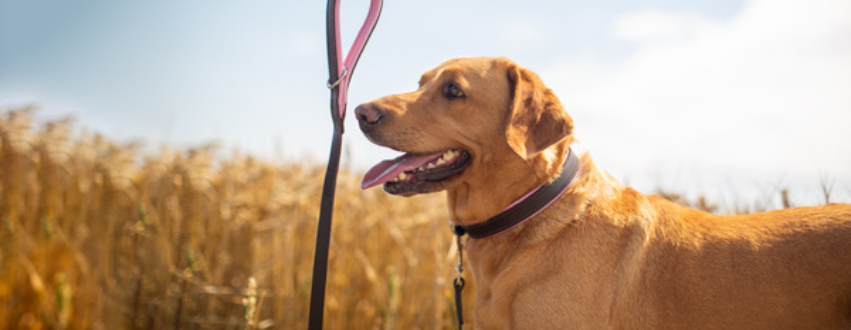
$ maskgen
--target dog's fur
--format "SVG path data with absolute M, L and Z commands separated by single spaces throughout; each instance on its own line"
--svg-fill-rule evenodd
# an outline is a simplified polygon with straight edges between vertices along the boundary
M 587 154 L 581 157 L 581 169 L 564 195 L 545 211 L 515 228 L 485 239 L 467 239 L 466 247 L 476 284 L 475 328 L 483 329 L 851 329 L 851 204 L 833 204 L 735 216 L 720 216 L 682 207 L 655 196 L 646 196 L 620 185 L 614 178 L 597 168 Z M 450 217 L 455 223 L 470 224 L 486 220 L 535 187 L 556 177 L 573 137 L 573 123 L 554 94 L 531 72 L 504 58 L 467 58 L 450 60 L 423 74 L 418 91 L 385 97 L 362 105 L 356 110 L 365 134 L 374 143 L 411 153 L 427 153 L 449 149 L 463 149 L 473 157 L 465 171 L 429 187 L 405 194 L 447 190 Z M 446 97 L 447 83 L 464 92 L 461 98 Z M 364 111 L 381 116 L 381 121 L 364 125 Z

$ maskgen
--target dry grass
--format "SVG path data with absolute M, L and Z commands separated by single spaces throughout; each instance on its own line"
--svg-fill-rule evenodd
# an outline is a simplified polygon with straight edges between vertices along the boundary
M 2 113 L 0 125 L 0 329 L 305 329 L 315 233 L 324 164 L 287 163 L 274 166 L 237 153 L 219 160 L 209 146 L 180 152 L 163 148 L 156 156 L 141 157 L 135 145 L 122 145 L 101 136 L 74 129 L 69 120 L 33 125 L 29 109 L 19 109 Z M 453 258 L 443 199 L 436 195 L 406 199 L 389 197 L 379 190 L 361 191 L 356 173 L 340 172 L 328 278 L 326 329 L 450 329 L 453 323 L 450 279 L 453 274 Z
M 219 158 L 209 146 L 179 152 L 165 148 L 153 156 L 142 157 L 137 145 L 120 143 L 76 128 L 67 120 L 34 125 L 30 109 L 19 109 L 0 113 L 0 325 L 0 329 L 305 329 L 315 235 L 324 164 L 297 163 L 269 164 L 238 153 Z M 359 174 L 343 171 L 339 176 L 330 260 L 325 324 L 327 329 L 449 329 L 454 327 L 451 285 L 455 254 L 451 242 L 444 202 L 438 194 L 405 199 L 389 196 L 378 189 L 363 191 L 358 187 Z M 675 193 L 659 190 L 657 194 L 687 206 L 715 212 L 719 208 L 702 197 L 691 201 Z M 473 286 L 465 290 L 466 312 L 471 311 Z M 789 206 L 788 194 L 783 193 L 783 204 Z

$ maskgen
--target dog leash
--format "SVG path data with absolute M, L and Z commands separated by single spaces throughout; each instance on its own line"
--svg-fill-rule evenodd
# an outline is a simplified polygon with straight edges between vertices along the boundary
M 537 215 L 558 199 L 567 189 L 579 171 L 579 160 L 570 148 L 567 157 L 558 178 L 539 187 L 517 200 L 501 212 L 485 221 L 468 225 L 453 224 L 451 228 L 456 240 L 458 251 L 458 257 L 456 265 L 456 277 L 453 283 L 455 294 L 456 315 L 459 330 L 463 329 L 462 294 L 465 283 L 462 275 L 463 271 L 463 246 L 461 240 L 464 235 L 469 235 L 470 238 L 477 239 L 489 237 L 514 227 Z
M 368 14 L 345 59 L 340 56 L 342 49 L 340 34 L 340 0 L 329 0 L 327 5 L 326 16 L 327 46 L 329 70 L 329 80 L 326 86 L 331 90 L 330 105 L 334 129 L 330 154 L 325 176 L 322 195 L 317 233 L 308 320 L 308 330 L 321 330 L 323 326 L 324 307 L 328 260 L 333 209 L 337 176 L 339 167 L 347 97 L 347 90 L 355 68 L 360 56 L 378 21 L 382 7 L 382 0 L 371 0 Z

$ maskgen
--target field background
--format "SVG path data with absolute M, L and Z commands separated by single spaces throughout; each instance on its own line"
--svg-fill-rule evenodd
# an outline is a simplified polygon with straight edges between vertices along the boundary
M 4 329 L 305 329 L 316 225 L 325 163 L 313 161 L 264 162 L 237 151 L 225 153 L 211 145 L 182 150 L 164 148 L 154 153 L 141 153 L 139 143 L 120 143 L 76 126 L 71 120 L 33 123 L 32 107 L 0 112 L 0 326 Z M 343 168 L 339 176 L 327 290 L 326 329 L 451 329 L 454 324 L 451 285 L 455 257 L 442 194 L 402 198 L 390 196 L 377 189 L 363 191 L 359 188 L 360 174 Z M 691 201 L 671 192 L 657 191 L 662 196 L 691 207 L 726 213 L 765 210 L 791 204 L 784 189 L 776 197 L 754 203 L 740 202 L 737 210 L 720 210 L 703 196 Z M 471 285 L 465 301 L 468 313 L 473 302 Z M 830 198 L 827 184 L 824 198 Z

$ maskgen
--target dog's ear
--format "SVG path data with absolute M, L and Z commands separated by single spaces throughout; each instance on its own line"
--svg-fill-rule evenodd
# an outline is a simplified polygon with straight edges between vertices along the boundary
M 507 68 L 508 81 L 513 94 L 508 115 L 506 129 L 506 136 L 509 146 L 519 155 L 525 159 L 529 159 L 541 151 L 571 135 L 573 128 L 573 124 L 557 97 L 547 88 L 536 74 L 511 62 Z

